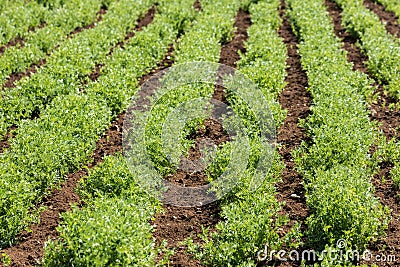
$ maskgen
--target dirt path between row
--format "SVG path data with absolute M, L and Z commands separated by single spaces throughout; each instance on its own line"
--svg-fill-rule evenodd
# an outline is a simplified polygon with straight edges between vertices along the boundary
M 398 237 L 400 232 L 400 202 L 398 196 L 398 191 L 394 188 L 393 183 L 388 174 L 392 168 L 392 164 L 385 162 L 381 164 L 379 173 L 373 177 L 372 182 L 375 188 L 375 196 L 379 198 L 382 204 L 390 208 L 391 210 L 392 219 L 389 224 L 389 228 L 387 232 L 387 236 L 380 241 L 370 245 L 368 249 L 375 255 L 382 254 L 388 255 L 390 254 L 400 258 L 400 241 Z M 373 85 L 377 87 L 375 94 L 377 102 L 370 104 L 371 115 L 370 116 L 371 120 L 379 122 L 381 125 L 379 128 L 388 139 L 400 137 L 396 134 L 396 130 L 400 125 L 400 111 L 391 111 L 388 107 L 389 104 L 397 101 L 385 95 L 381 84 L 380 86 L 376 79 Z M 368 59 L 355 44 L 357 39 L 349 34 L 342 26 L 342 21 L 341 10 L 339 6 L 330 0 L 326 0 L 325 4 L 334 24 L 335 33 L 342 41 L 343 47 L 348 53 L 347 57 L 349 62 L 355 63 L 352 69 L 365 73 L 373 80 L 365 65 Z M 369 265 L 374 263 L 380 266 L 397 266 L 395 262 L 381 262 L 376 261 L 372 262 L 363 262 Z
M 0 251 L 5 253 L 11 258 L 12 262 L 11 266 L 36 266 L 40 261 L 44 251 L 43 249 L 44 243 L 50 239 L 53 240 L 59 237 L 56 228 L 60 221 L 60 214 L 71 209 L 71 204 L 75 203 L 79 206 L 82 204 L 78 195 L 75 191 L 76 186 L 80 179 L 88 174 L 86 169 L 90 169 L 101 163 L 105 155 L 111 155 L 122 150 L 122 133 L 124 118 L 124 114 L 120 114 L 101 138 L 96 144 L 96 148 L 93 154 L 93 161 L 84 168 L 74 173 L 67 175 L 67 181 L 62 184 L 60 188 L 53 191 L 49 196 L 44 198 L 37 206 L 43 206 L 47 208 L 40 216 L 40 222 L 31 226 L 29 232 L 25 231 L 17 238 L 21 241 L 13 246 Z M 154 8 L 151 8 L 144 17 L 139 20 L 136 28 L 137 32 L 147 25 L 151 23 L 154 16 Z M 167 56 L 171 56 L 173 48 L 171 48 L 164 60 L 160 63 L 158 68 L 151 73 L 143 77 L 140 81 L 140 85 L 154 73 L 163 69 L 172 64 Z M 130 38 L 134 35 L 129 32 Z M 125 41 L 130 39 L 126 37 Z
M 298 126 L 300 119 L 304 119 L 310 115 L 311 96 L 309 91 L 307 91 L 308 81 L 306 73 L 302 68 L 300 60 L 301 58 L 297 50 L 298 40 L 293 31 L 286 15 L 286 4 L 281 0 L 280 15 L 282 22 L 278 32 L 283 41 L 287 47 L 288 57 L 286 61 L 287 65 L 287 75 L 285 81 L 287 84 L 279 96 L 279 102 L 282 108 L 287 110 L 287 115 L 282 125 L 278 130 L 277 142 L 281 145 L 279 152 L 286 166 L 282 174 L 282 182 L 277 184 L 277 199 L 281 202 L 286 202 L 283 211 L 290 217 L 290 222 L 287 226 L 286 233 L 294 223 L 299 222 L 302 224 L 302 230 L 305 231 L 305 221 L 309 214 L 309 210 L 306 204 L 305 191 L 303 184 L 303 178 L 295 169 L 294 161 L 291 152 L 299 147 L 303 141 L 309 141 L 305 131 L 306 130 Z
M 400 38 L 400 34 L 399 17 L 393 12 L 386 10 L 384 6 L 371 0 L 364 0 L 364 6 L 366 7 L 375 13 L 385 25 L 386 30 L 391 34 L 394 36 L 397 36 L 397 38 Z
M 19 47 L 23 47 L 25 42 L 25 39 L 20 37 L 15 37 L 15 38 L 11 40 L 5 44 L 1 45 L 0 48 L 0 56 L 2 56 L 7 48 L 8 48 L 19 45 Z

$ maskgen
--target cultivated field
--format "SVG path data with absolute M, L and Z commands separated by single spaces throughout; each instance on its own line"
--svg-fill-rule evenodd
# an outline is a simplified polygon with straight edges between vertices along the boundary
M 283 266 L 400 266 L 400 0 L 219 0 L 0 0 L 0 86 L 0 266 L 214 266 L 218 267 Z

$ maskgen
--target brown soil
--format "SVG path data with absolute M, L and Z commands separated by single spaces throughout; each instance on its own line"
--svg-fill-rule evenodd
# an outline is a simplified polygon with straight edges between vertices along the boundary
M 98 79 L 101 74 L 101 68 L 105 65 L 103 64 L 96 64 L 96 65 L 94 69 L 90 75 L 89 73 L 89 79 L 92 81 L 96 81 Z
M 209 119 L 204 122 L 204 125 L 189 137 L 190 140 L 194 140 L 194 146 L 189 149 L 187 157 L 182 157 L 180 164 L 181 169 L 178 169 L 177 172 L 172 175 L 168 175 L 164 178 L 174 184 L 182 186 L 190 186 L 194 187 L 208 184 L 209 183 L 207 175 L 202 171 L 197 171 L 203 168 L 201 161 L 202 157 L 201 150 L 201 143 L 208 140 L 212 140 L 213 144 L 217 146 L 229 140 L 229 136 L 225 133 L 223 127 L 219 122 Z M 185 170 L 193 169 L 190 171 L 185 171 Z
M 196 0 L 194 3 L 193 8 L 194 6 L 195 10 L 200 11 L 202 10 L 201 4 L 199 0 Z
M 10 47 L 19 45 L 20 47 L 24 46 L 24 42 L 25 42 L 24 38 L 19 37 L 15 37 L 15 38 L 11 40 L 7 43 L 3 45 L 0 46 L 0 56 L 4 53 L 6 49 Z
M 293 32 L 290 24 L 285 14 L 286 6 L 284 1 L 281 2 L 280 15 L 283 22 L 280 27 L 278 33 L 286 45 L 288 53 L 288 57 L 286 61 L 288 66 L 287 71 L 287 76 L 285 80 L 287 84 L 283 91 L 279 94 L 279 101 L 282 108 L 287 110 L 287 115 L 283 124 L 278 130 L 277 142 L 281 145 L 279 152 L 286 166 L 282 173 L 282 182 L 277 184 L 277 199 L 281 202 L 286 202 L 283 211 L 290 217 L 290 222 L 285 232 L 296 222 L 301 222 L 304 229 L 306 217 L 310 214 L 306 205 L 305 194 L 305 190 L 303 186 L 303 178 L 295 169 L 294 161 L 291 152 L 300 146 L 301 142 L 309 140 L 304 129 L 299 127 L 299 119 L 304 119 L 310 114 L 311 96 L 306 89 L 308 85 L 307 75 L 302 68 L 300 60 L 301 58 L 297 51 L 298 40 Z
M 10 147 L 9 140 L 10 139 L 14 137 L 16 135 L 15 132 L 13 132 L 16 128 L 16 126 L 14 126 L 10 128 L 0 141 L 0 154 L 4 152 L 6 149 Z
M 371 0 L 364 0 L 364 5 L 369 9 L 379 16 L 380 20 L 384 23 L 387 31 L 391 34 L 400 38 L 400 33 L 399 18 L 394 12 L 388 11 L 386 10 L 384 6 Z
M 122 133 L 124 118 L 125 114 L 120 114 L 105 133 L 96 144 L 96 148 L 93 154 L 91 163 L 77 172 L 67 175 L 66 182 L 61 185 L 60 189 L 55 189 L 49 196 L 44 198 L 38 205 L 38 207 L 43 206 L 47 208 L 40 216 L 40 222 L 31 226 L 29 231 L 25 231 L 18 236 L 19 243 L 0 252 L 7 254 L 11 258 L 12 262 L 11 266 L 35 266 L 40 260 L 43 255 L 43 249 L 44 243 L 50 239 L 53 240 L 59 237 L 56 228 L 60 221 L 60 214 L 71 209 L 72 204 L 82 205 L 79 196 L 75 191 L 76 186 L 80 179 L 88 174 L 86 169 L 90 169 L 101 163 L 106 155 L 112 155 L 118 152 L 122 151 Z M 166 57 L 152 73 L 158 72 L 171 64 L 169 58 L 172 54 L 172 46 Z M 149 74 L 141 78 L 140 83 L 141 84 L 152 75 Z M 146 94 L 140 93 L 140 98 L 145 98 Z M 147 102 L 142 99 L 139 103 Z
M 40 29 L 44 28 L 47 24 L 47 23 L 42 21 L 39 25 L 35 26 L 32 26 L 28 28 L 28 33 L 31 32 L 33 32 L 39 29 Z
M 375 196 L 379 198 L 381 203 L 385 206 L 390 208 L 392 217 L 386 232 L 386 236 L 377 242 L 371 244 L 368 248 L 373 255 L 396 255 L 396 261 L 388 262 L 377 261 L 361 262 L 369 265 L 373 263 L 379 266 L 399 266 L 400 254 L 400 241 L 399 237 L 400 229 L 400 204 L 399 191 L 394 188 L 393 181 L 387 177 L 389 177 L 389 173 L 393 166 L 391 163 L 385 163 L 387 162 L 381 164 L 379 173 L 373 177 L 372 182 L 375 188 Z
M 156 216 L 154 223 L 156 231 L 154 235 L 158 243 L 163 240 L 167 240 L 167 247 L 174 250 L 174 255 L 170 257 L 169 266 L 180 267 L 185 266 L 189 267 L 202 266 L 200 262 L 194 259 L 186 253 L 186 247 L 178 244 L 191 236 L 196 243 L 202 243 L 198 235 L 202 233 L 202 227 L 209 228 L 212 232 L 219 220 L 220 207 L 218 201 L 213 203 L 199 207 L 179 207 L 168 205 L 164 205 L 165 212 Z M 239 11 L 236 17 L 234 25 L 237 29 L 234 37 L 232 41 L 222 46 L 220 54 L 220 63 L 227 65 L 231 67 L 236 67 L 236 63 L 240 58 L 238 51 L 244 51 L 244 43 L 247 39 L 247 29 L 251 24 L 250 15 L 243 11 Z M 205 129 L 197 131 L 192 137 L 196 142 L 196 146 L 189 151 L 189 159 L 197 158 L 200 152 L 197 144 L 205 138 L 209 138 L 217 144 L 227 141 L 229 137 L 225 134 L 221 125 L 212 120 L 205 121 Z M 198 172 L 191 175 L 179 171 L 167 179 L 171 181 L 175 181 L 186 186 L 195 186 L 205 184 L 206 177 L 204 172 Z M 221 85 L 216 87 L 212 98 L 220 101 L 225 102 L 224 89 Z
M 230 42 L 223 45 L 221 49 L 219 63 L 224 64 L 233 68 L 236 68 L 236 64 L 240 57 L 238 50 L 242 53 L 246 52 L 244 45 L 244 43 L 248 38 L 247 28 L 250 27 L 251 23 L 250 14 L 242 10 L 240 10 L 237 15 L 234 25 L 234 27 L 237 29 L 233 38 Z
M 378 242 L 370 245 L 368 249 L 375 255 L 380 254 L 400 256 L 400 242 L 398 238 L 400 231 L 400 214 L 398 192 L 394 187 L 392 180 L 388 178 L 390 171 L 393 165 L 385 162 L 381 164 L 379 173 L 373 177 L 372 182 L 375 188 L 375 195 L 380 199 L 381 203 L 391 209 L 392 220 L 390 221 L 387 236 Z M 387 106 L 382 105 L 396 102 L 385 94 L 381 85 L 375 80 L 373 85 L 377 87 L 375 94 L 377 101 L 370 105 L 371 112 L 370 119 L 380 123 L 380 129 L 388 139 L 396 137 L 396 130 L 400 125 L 400 112 L 396 111 L 391 111 Z M 343 47 L 348 53 L 348 61 L 354 63 L 354 70 L 360 71 L 370 76 L 365 64 L 368 58 L 362 54 L 359 48 L 355 45 L 356 39 L 346 32 L 341 23 L 342 22 L 341 9 L 333 2 L 326 0 L 325 4 L 332 19 L 335 27 L 335 34 L 343 41 Z M 395 262 L 373 262 L 379 266 L 397 266 Z M 372 262 L 363 262 L 370 265 Z
M 101 8 L 97 13 L 98 16 L 96 20 L 92 23 L 88 25 L 80 27 L 78 27 L 69 34 L 68 34 L 67 38 L 72 38 L 72 36 L 81 32 L 88 29 L 94 28 L 97 24 L 97 23 L 101 21 L 103 17 L 106 13 L 107 12 L 107 8 L 105 7 L 101 7 Z
M 46 59 L 42 59 L 37 62 L 33 64 L 28 68 L 24 71 L 16 73 L 12 73 L 8 79 L 6 81 L 3 86 L 3 90 L 4 92 L 4 88 L 13 88 L 15 87 L 15 83 L 25 77 L 29 77 L 33 74 L 37 72 L 37 70 L 46 64 Z M 81 32 L 84 30 L 95 27 L 98 22 L 102 20 L 102 16 L 107 12 L 106 8 L 103 7 L 97 12 L 98 16 L 95 22 L 94 22 L 89 25 L 83 27 L 79 27 L 72 32 L 66 37 L 68 38 L 72 38 L 72 36 Z M 58 47 L 56 46 L 55 50 Z M 46 55 L 49 56 L 50 54 Z

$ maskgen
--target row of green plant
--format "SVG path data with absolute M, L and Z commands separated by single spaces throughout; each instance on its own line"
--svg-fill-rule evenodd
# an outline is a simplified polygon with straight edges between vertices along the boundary
M 269 125 L 273 137 L 276 128 L 282 124 L 286 114 L 277 101 L 278 95 L 285 87 L 287 49 L 277 32 L 281 22 L 278 11 L 280 4 L 279 0 L 268 0 L 255 2 L 250 0 L 244 5 L 244 9 L 248 8 L 251 15 L 252 24 L 248 31 L 249 38 L 245 45 L 247 54 L 241 54 L 241 58 L 237 64 L 239 73 L 231 80 L 227 77 L 225 81 L 228 93 L 227 100 L 230 106 L 241 119 L 246 132 L 250 140 L 250 155 L 247 165 L 247 170 L 242 173 L 235 188 L 224 197 L 221 202 L 221 221 L 216 227 L 216 231 L 210 234 L 206 230 L 203 235 L 204 245 L 197 245 L 188 240 L 189 250 L 204 263 L 208 266 L 257 266 L 257 254 L 267 246 L 272 249 L 278 250 L 290 240 L 293 246 L 297 245 L 292 232 L 283 238 L 278 235 L 278 229 L 287 223 L 287 217 L 280 214 L 283 203 L 279 203 L 275 197 L 276 193 L 275 184 L 280 181 L 284 165 L 278 153 L 258 140 L 260 133 L 260 117 L 271 117 L 276 122 Z M 229 161 L 230 155 L 230 144 L 226 144 L 221 151 L 222 156 L 217 158 L 217 163 L 207 170 L 209 175 L 213 179 L 219 176 L 226 166 L 225 161 Z M 270 171 L 259 174 L 255 171 L 261 160 L 261 155 L 270 149 L 271 153 L 268 158 Z M 242 74 L 249 78 L 254 85 L 240 84 Z M 267 106 L 262 106 L 261 97 L 266 100 Z M 236 91 L 235 88 L 245 87 Z M 258 114 L 259 111 L 266 114 Z
M 303 142 L 300 149 L 294 153 L 296 166 L 305 179 L 306 201 L 311 213 L 307 221 L 307 239 L 310 246 L 321 251 L 326 246 L 335 246 L 337 240 L 342 239 L 346 240 L 348 248 L 364 249 L 368 244 L 384 234 L 388 221 L 388 210 L 381 205 L 378 199 L 374 195 L 374 188 L 370 180 L 379 162 L 370 155 L 370 148 L 379 137 L 376 124 L 370 121 L 366 101 L 372 94 L 374 88 L 370 86 L 371 82 L 366 75 L 352 69 L 352 63 L 347 62 L 346 52 L 341 49 L 341 43 L 334 33 L 333 25 L 322 1 L 309 0 L 301 1 L 288 0 L 289 8 L 288 14 L 296 34 L 300 40 L 299 51 L 303 68 L 307 72 L 309 88 L 313 98 L 312 113 L 309 118 L 301 123 L 312 139 L 309 143 Z
M 96 141 L 109 125 L 111 121 L 129 102 L 129 97 L 137 90 L 138 78 L 147 73 L 160 62 L 175 37 L 174 21 L 184 15 L 177 13 L 171 2 L 167 7 L 159 6 L 160 12 L 164 12 L 166 16 L 156 16 L 155 22 L 139 32 L 125 45 L 125 49 L 117 49 L 106 61 L 102 74 L 96 82 L 89 81 L 81 93 L 78 85 L 71 84 L 71 94 L 56 96 L 37 120 L 26 120 L 21 122 L 18 129 L 18 135 L 10 141 L 11 148 L 0 155 L 0 189 L 1 193 L 0 210 L 0 238 L 2 246 L 8 246 L 15 241 L 14 237 L 34 220 L 40 210 L 33 210 L 38 201 L 48 192 L 62 181 L 65 175 L 80 168 L 90 160 Z
M 56 0 L 52 5 L 48 5 L 44 2 L 38 1 L 6 1 L 2 5 L 0 17 L 1 32 L 0 39 L 0 45 L 6 44 L 8 42 L 17 37 L 21 38 L 25 36 L 28 30 L 38 27 L 41 23 L 46 23 L 57 10 L 64 2 L 60 0 Z
M 75 91 L 79 91 L 78 87 L 84 83 L 84 78 L 89 79 L 88 76 L 93 70 L 96 64 L 102 64 L 111 48 L 119 42 L 123 40 L 128 31 L 132 29 L 139 18 L 144 15 L 154 2 L 153 0 L 139 0 L 133 1 L 123 0 L 111 3 L 107 13 L 103 17 L 102 21 L 93 28 L 76 35 L 62 43 L 58 49 L 51 54 L 47 59 L 46 65 L 40 69 L 30 77 L 26 77 L 17 82 L 15 88 L 5 88 L 4 92 L 4 96 L 0 105 L 0 135 L 4 135 L 7 128 L 14 124 L 18 124 L 23 119 L 31 118 L 34 115 L 40 114 L 53 99 L 60 95 L 65 95 Z
M 398 1 L 388 0 L 375 0 L 375 2 L 382 4 L 385 8 L 387 10 L 393 12 L 399 19 L 399 23 L 400 21 L 400 3 Z
M 62 266 L 66 265 L 85 266 L 158 266 L 165 263 L 168 252 L 164 255 L 163 259 L 156 257 L 161 251 L 155 244 L 152 234 L 153 228 L 149 222 L 161 207 L 161 203 L 155 198 L 143 191 L 137 183 L 138 177 L 137 173 L 132 173 L 128 167 L 126 160 L 121 154 L 105 157 L 103 163 L 91 170 L 89 175 L 79 182 L 78 192 L 86 205 L 81 209 L 76 208 L 62 215 L 63 220 L 58 229 L 61 239 L 46 244 L 43 266 Z M 103 70 L 102 74 L 97 82 L 92 83 L 85 88 L 86 92 L 95 99 L 105 99 L 115 114 L 126 108 L 129 98 L 137 89 L 137 79 L 151 68 L 165 55 L 169 44 L 173 42 L 178 33 L 184 31 L 185 26 L 193 20 L 195 16 L 192 0 L 181 0 L 173 1 L 159 1 L 158 12 L 152 24 L 138 33 L 125 45 L 125 49 L 114 52 L 112 60 Z
M 397 99 L 400 99 L 400 41 L 398 39 L 387 32 L 385 26 L 381 23 L 379 18 L 376 14 L 365 7 L 362 0 L 352 0 L 348 1 L 338 0 L 334 1 L 342 7 L 343 24 L 350 33 L 360 38 L 359 46 L 368 57 L 367 67 L 373 76 L 378 79 L 380 83 L 384 84 L 391 95 Z
M 27 33 L 24 37 L 24 47 L 13 46 L 5 50 L 4 54 L 0 58 L 1 71 L 0 84 L 3 84 L 8 77 L 13 73 L 21 72 L 28 68 L 28 67 L 46 57 L 46 55 L 55 49 L 57 45 L 65 39 L 70 32 L 79 27 L 82 27 L 95 21 L 100 7 L 105 6 L 107 1 L 91 0 L 86 1 L 68 1 L 54 12 L 45 27 L 32 32 Z

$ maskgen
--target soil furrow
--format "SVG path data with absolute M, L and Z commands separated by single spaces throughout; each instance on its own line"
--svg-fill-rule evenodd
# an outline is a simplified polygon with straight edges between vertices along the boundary
M 396 130 L 400 125 L 400 112 L 390 110 L 387 106 L 391 103 L 396 103 L 396 101 L 385 94 L 382 86 L 371 76 L 366 67 L 365 63 L 368 59 L 355 44 L 358 39 L 346 32 L 342 25 L 342 11 L 337 4 L 329 0 L 325 0 L 325 4 L 334 24 L 335 34 L 342 40 L 343 48 L 348 52 L 347 57 L 348 61 L 353 63 L 353 69 L 365 73 L 374 81 L 373 85 L 377 88 L 374 94 L 376 100 L 369 104 L 371 112 L 370 119 L 380 123 L 379 129 L 388 139 L 400 137 L 396 134 Z M 380 253 L 396 255 L 400 255 L 400 240 L 397 238 L 400 231 L 400 202 L 398 196 L 398 191 L 394 188 L 392 180 L 388 178 L 390 171 L 393 165 L 384 161 L 380 166 L 380 171 L 372 178 L 372 182 L 375 188 L 375 195 L 379 198 L 381 203 L 391 209 L 392 220 L 390 221 L 387 236 L 378 242 L 370 245 L 368 249 L 375 255 Z M 380 266 L 395 266 L 395 262 L 373 262 Z M 370 265 L 372 262 L 364 262 Z
M 14 126 L 9 128 L 7 132 L 0 141 L 0 154 L 4 152 L 6 149 L 10 147 L 9 140 L 15 136 L 15 133 L 13 131 L 17 128 Z
M 40 222 L 31 226 L 29 231 L 25 231 L 17 238 L 21 241 L 14 246 L 1 250 L 11 258 L 12 262 L 11 266 L 36 266 L 43 255 L 44 249 L 43 250 L 44 243 L 50 239 L 53 240 L 59 237 L 56 228 L 60 221 L 60 214 L 71 209 L 72 204 L 82 205 L 79 195 L 74 191 L 80 179 L 88 174 L 88 170 L 100 164 L 105 156 L 114 154 L 122 151 L 122 132 L 125 113 L 121 113 L 115 120 L 96 144 L 96 147 L 92 157 L 92 161 L 79 171 L 67 175 L 66 180 L 59 188 L 54 190 L 50 195 L 44 198 L 37 206 L 40 207 L 46 207 L 45 211 L 40 214 Z M 172 56 L 173 46 L 171 45 L 170 49 L 161 63 L 149 74 L 142 77 L 139 82 L 140 85 L 151 76 L 164 69 L 172 64 L 170 57 Z M 142 28 L 146 25 L 141 21 L 146 21 L 151 22 L 151 13 L 147 13 L 138 23 Z M 139 92 L 140 99 L 142 99 L 141 103 L 146 102 L 147 93 Z
M 15 88 L 15 83 L 25 77 L 29 77 L 33 74 L 35 74 L 38 70 L 40 68 L 46 64 L 46 59 L 41 59 L 40 61 L 33 64 L 28 68 L 25 70 L 21 72 L 16 73 L 12 73 L 8 79 L 5 82 L 3 86 L 3 94 L 4 92 L 4 88 Z
M 371 0 L 364 0 L 364 5 L 369 9 L 375 13 L 385 25 L 386 30 L 391 34 L 400 38 L 400 32 L 399 19 L 397 15 L 393 12 L 386 10 L 384 6 Z
M 219 215 L 220 211 L 219 201 L 210 204 L 198 207 L 178 207 L 170 205 L 164 205 L 165 212 L 156 216 L 154 223 L 156 230 L 154 234 L 158 244 L 165 240 L 167 241 L 167 247 L 174 250 L 174 255 L 170 257 L 169 266 L 179 267 L 183 266 L 192 267 L 204 266 L 198 260 L 194 260 L 191 256 L 186 253 L 186 248 L 178 244 L 191 236 L 195 243 L 202 243 L 198 235 L 202 233 L 202 228 L 209 228 L 212 232 L 220 219 Z M 236 17 L 234 25 L 237 29 L 232 40 L 221 47 L 219 63 L 227 65 L 231 67 L 236 67 L 236 63 L 240 58 L 238 51 L 245 52 L 244 43 L 247 39 L 247 28 L 251 25 L 250 16 L 247 12 L 240 10 Z M 210 119 L 205 121 L 205 128 L 198 131 L 191 137 L 195 142 L 195 147 L 190 149 L 188 158 L 192 160 L 198 158 L 200 155 L 199 143 L 205 139 L 210 139 L 217 145 L 227 141 L 228 137 L 224 131 L 222 125 Z M 196 186 L 206 184 L 206 176 L 204 171 L 192 173 L 190 174 L 180 170 L 167 179 L 178 184 L 186 186 Z M 223 86 L 215 86 L 214 93 L 212 98 L 222 102 L 226 102 Z
M 294 160 L 291 153 L 294 149 L 298 148 L 303 141 L 309 141 L 305 131 L 306 130 L 298 126 L 300 119 L 305 119 L 310 113 L 311 97 L 310 93 L 306 90 L 308 83 L 307 75 L 302 68 L 300 60 L 301 58 L 297 50 L 298 40 L 293 31 L 285 13 L 286 7 L 286 3 L 281 0 L 280 15 L 282 22 L 278 33 L 287 47 L 288 57 L 286 61 L 287 65 L 287 75 L 285 81 L 287 84 L 279 96 L 279 102 L 282 108 L 287 110 L 287 115 L 283 123 L 278 130 L 277 141 L 280 146 L 279 152 L 286 167 L 282 173 L 282 182 L 277 184 L 277 199 L 281 202 L 285 202 L 283 209 L 284 213 L 288 215 L 291 220 L 284 230 L 287 233 L 296 222 L 302 223 L 302 230 L 305 230 L 305 221 L 309 214 L 309 210 L 306 204 L 305 191 L 303 184 L 303 178 L 295 169 Z
M 115 48 L 119 47 L 124 48 L 124 44 L 131 38 L 134 36 L 136 31 L 138 31 L 142 30 L 142 28 L 146 26 L 152 22 L 154 18 L 156 10 L 154 6 L 152 6 L 143 17 L 139 20 L 137 24 L 132 30 L 128 32 L 123 41 L 118 42 L 115 46 L 111 48 L 108 54 L 109 55 L 111 55 L 113 52 Z
M 13 88 L 15 87 L 15 83 L 25 77 L 29 77 L 33 74 L 37 72 L 39 68 L 43 67 L 46 63 L 46 59 L 44 58 L 33 64 L 25 70 L 21 72 L 16 73 L 12 73 L 8 79 L 7 79 L 3 85 L 3 91 L 4 93 L 4 88 Z M 67 39 L 72 38 L 72 36 L 81 32 L 88 29 L 93 28 L 95 27 L 97 23 L 101 21 L 103 16 L 107 11 L 108 10 L 104 7 L 103 7 L 97 12 L 98 16 L 95 22 L 92 23 L 83 27 L 79 27 L 74 30 L 74 31 L 67 35 Z M 53 51 L 57 49 L 59 46 L 58 44 L 53 50 Z M 51 51 L 47 55 L 47 57 L 51 55 Z
M 92 23 L 88 25 L 80 27 L 78 27 L 69 34 L 68 33 L 67 38 L 72 38 L 72 36 L 81 32 L 85 30 L 93 28 L 101 21 L 102 21 L 103 16 L 107 13 L 107 7 L 104 6 L 103 5 L 97 13 L 98 16 L 96 20 Z

